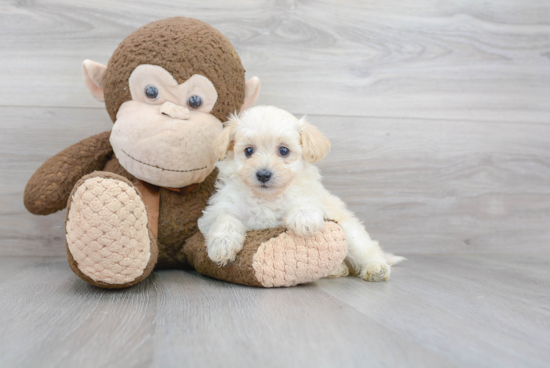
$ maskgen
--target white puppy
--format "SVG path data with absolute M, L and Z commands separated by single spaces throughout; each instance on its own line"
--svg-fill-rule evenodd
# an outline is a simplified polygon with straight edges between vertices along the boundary
M 220 159 L 226 158 L 216 164 L 219 171 L 216 193 L 210 198 L 209 203 L 198 223 L 200 231 L 204 234 L 209 257 L 221 266 L 233 261 L 243 246 L 246 231 L 285 226 L 299 236 L 307 237 L 323 229 L 325 218 L 337 221 L 345 232 L 348 243 L 348 253 L 345 261 L 331 276 L 346 276 L 350 273 L 369 281 L 387 280 L 390 275 L 389 263 L 396 263 L 404 258 L 383 253 L 377 242 L 372 240 L 361 223 L 339 198 L 329 193 L 323 186 L 318 168 L 311 164 L 324 158 L 330 150 L 330 142 L 313 126 L 303 119 L 299 120 L 286 111 L 270 106 L 258 106 L 245 111 L 240 117 L 232 116 L 220 136 L 214 143 L 214 150 Z

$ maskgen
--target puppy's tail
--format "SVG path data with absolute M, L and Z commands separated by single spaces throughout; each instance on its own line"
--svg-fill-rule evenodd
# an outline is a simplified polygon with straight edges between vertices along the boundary
M 393 265 L 392 266 L 402 262 L 403 261 L 408 260 L 404 257 L 395 255 L 391 253 L 388 253 L 384 252 L 384 257 L 389 265 Z

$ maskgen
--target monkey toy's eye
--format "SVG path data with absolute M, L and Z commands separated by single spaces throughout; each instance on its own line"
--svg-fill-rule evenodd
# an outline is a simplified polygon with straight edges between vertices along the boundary
M 151 85 L 149 85 L 145 87 L 145 94 L 148 99 L 153 100 L 157 100 L 159 96 L 159 94 L 158 90 L 155 86 Z
M 254 151 L 255 150 L 251 147 L 247 147 L 244 151 L 246 156 L 249 157 L 251 157 L 253 155 Z
M 202 99 L 200 96 L 194 95 L 190 97 L 188 101 L 188 106 L 193 109 L 198 109 L 202 104 Z
M 285 157 L 289 155 L 290 151 L 288 148 L 283 146 L 279 148 L 279 154 L 283 157 Z

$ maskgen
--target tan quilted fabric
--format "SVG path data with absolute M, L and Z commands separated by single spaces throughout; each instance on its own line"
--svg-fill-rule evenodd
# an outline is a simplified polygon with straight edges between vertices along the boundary
M 263 287 L 272 287 L 291 286 L 314 281 L 327 276 L 341 264 L 347 253 L 347 243 L 345 234 L 341 227 L 333 222 L 326 222 L 323 231 L 313 237 L 305 238 L 298 237 L 289 233 L 284 233 L 262 244 L 252 259 L 256 277 Z
M 70 207 L 66 227 L 67 241 L 69 250 L 82 273 L 96 281 L 112 284 L 124 284 L 132 281 L 143 274 L 151 256 L 150 240 L 147 228 L 147 214 L 144 205 L 135 189 L 127 183 L 119 180 L 97 176 L 85 180 L 74 193 Z

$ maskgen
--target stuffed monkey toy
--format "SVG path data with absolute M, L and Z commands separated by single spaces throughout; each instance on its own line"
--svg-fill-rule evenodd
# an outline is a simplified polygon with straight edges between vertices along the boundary
M 33 214 L 46 215 L 67 208 L 66 223 L 66 245 L 69 264 L 74 273 L 89 283 L 102 288 L 125 288 L 140 282 L 156 268 L 181 268 L 189 265 L 203 275 L 239 284 L 262 287 L 278 287 L 310 282 L 326 276 L 344 260 L 348 248 L 341 226 L 327 221 L 321 234 L 308 238 L 300 238 L 282 227 L 249 232 L 244 246 L 234 262 L 222 268 L 209 259 L 197 222 L 214 190 L 217 171 L 214 166 L 217 160 L 212 146 L 229 114 L 241 111 L 253 105 L 259 95 L 259 79 L 254 77 L 245 83 L 245 72 L 240 59 L 230 42 L 217 30 L 199 20 L 177 17 L 151 23 L 139 29 L 125 39 L 114 52 L 107 66 L 88 60 L 82 64 L 85 83 L 93 97 L 104 102 L 114 124 L 112 130 L 88 138 L 62 151 L 45 162 L 28 181 L 24 196 L 25 207 Z

